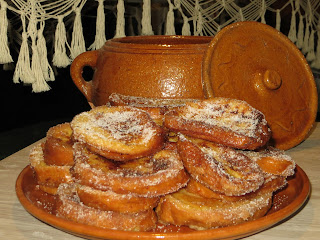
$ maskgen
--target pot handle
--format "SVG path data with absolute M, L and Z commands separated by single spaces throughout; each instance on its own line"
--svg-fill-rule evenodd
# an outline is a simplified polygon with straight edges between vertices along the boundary
M 88 66 L 94 69 L 96 68 L 97 61 L 98 57 L 98 50 L 93 50 L 95 51 L 88 51 L 81 54 L 76 57 L 73 61 L 70 67 L 70 74 L 73 81 L 77 87 L 82 93 L 86 98 L 88 101 L 92 103 L 92 89 L 93 85 L 92 84 L 92 80 L 88 81 L 85 80 L 82 75 L 84 66 Z

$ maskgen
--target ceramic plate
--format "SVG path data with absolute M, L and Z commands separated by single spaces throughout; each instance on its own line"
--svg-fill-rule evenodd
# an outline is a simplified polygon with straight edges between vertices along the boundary
M 23 206 L 30 214 L 46 223 L 63 231 L 82 237 L 92 239 L 148 239 L 215 239 L 235 239 L 251 235 L 262 231 L 288 218 L 302 207 L 308 198 L 310 191 L 310 183 L 308 178 L 304 171 L 297 165 L 296 173 L 293 177 L 289 179 L 287 187 L 281 191 L 277 192 L 274 197 L 274 203 L 272 209 L 263 217 L 256 220 L 233 226 L 215 229 L 200 231 L 195 231 L 185 227 L 159 227 L 153 232 L 130 232 L 105 229 L 81 224 L 56 217 L 52 212 L 54 211 L 54 204 L 55 200 L 52 195 L 45 194 L 37 189 L 32 170 L 28 165 L 19 175 L 16 182 L 16 191 L 18 198 Z

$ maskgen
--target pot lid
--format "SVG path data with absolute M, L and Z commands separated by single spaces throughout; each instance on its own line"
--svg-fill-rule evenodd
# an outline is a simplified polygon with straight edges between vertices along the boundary
M 225 97 L 243 100 L 264 113 L 272 132 L 272 146 L 285 150 L 294 147 L 303 141 L 314 124 L 317 112 L 318 99 L 316 86 L 312 72 L 305 58 L 298 48 L 284 35 L 275 29 L 265 24 L 256 22 L 238 22 L 223 28 L 211 41 L 204 56 L 203 67 L 203 83 L 207 97 Z

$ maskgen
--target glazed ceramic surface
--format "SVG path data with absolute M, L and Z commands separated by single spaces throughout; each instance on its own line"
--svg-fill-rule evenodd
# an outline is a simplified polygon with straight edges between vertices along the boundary
M 235 239 L 251 235 L 262 231 L 285 220 L 304 206 L 304 204 L 308 198 L 311 186 L 308 178 L 304 171 L 298 165 L 295 175 L 289 179 L 287 187 L 278 192 L 274 195 L 273 206 L 265 216 L 256 220 L 233 226 L 208 230 L 200 231 L 192 230 L 186 227 L 164 226 L 158 226 L 153 232 L 134 232 L 120 231 L 100 228 L 69 221 L 55 216 L 55 206 L 56 200 L 54 196 L 45 193 L 39 190 L 36 186 L 37 185 L 31 168 L 28 165 L 20 174 L 16 182 L 16 191 L 18 199 L 26 210 L 35 217 L 48 224 L 54 227 L 78 236 L 90 239 L 163 239 L 192 239 L 196 240 L 201 239 Z
M 205 97 L 201 77 L 203 55 L 212 37 L 192 36 L 135 36 L 108 40 L 100 50 L 86 52 L 78 56 L 73 62 L 71 66 L 71 76 L 75 84 L 88 100 L 96 106 L 105 104 L 108 100 L 110 93 L 117 93 L 125 95 L 158 98 L 195 98 L 200 99 Z M 84 66 L 91 66 L 94 70 L 93 80 L 87 81 L 83 78 L 82 74 Z
M 244 100 L 264 113 L 272 131 L 272 144 L 278 148 L 286 150 L 291 148 L 302 142 L 307 136 L 315 121 L 318 107 L 318 99 L 316 85 L 310 68 L 304 56 L 296 46 L 283 34 L 268 25 L 256 22 L 237 22 L 226 27 L 217 34 L 209 45 L 204 57 L 203 66 L 203 80 L 209 97 L 224 97 Z

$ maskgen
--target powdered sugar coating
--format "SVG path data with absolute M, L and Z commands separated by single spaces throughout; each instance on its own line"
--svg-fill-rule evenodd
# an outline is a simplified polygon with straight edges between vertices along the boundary
M 73 168 L 73 174 L 79 183 L 85 185 L 101 190 L 112 190 L 118 193 L 131 193 L 138 196 L 147 197 L 153 197 L 169 193 L 177 190 L 186 185 L 189 178 L 186 174 L 182 163 L 179 156 L 176 152 L 168 150 L 162 150 L 153 156 L 148 157 L 135 160 L 125 163 L 117 163 L 106 159 L 91 152 L 79 143 L 74 143 L 75 161 L 75 165 Z
M 119 154 L 128 155 L 132 155 L 132 158 L 142 157 L 143 156 L 148 155 L 162 147 L 163 143 L 162 129 L 153 122 L 149 115 L 145 112 L 136 108 L 128 107 L 114 107 L 100 106 L 102 107 L 97 107 L 88 112 L 84 112 L 74 117 L 71 123 L 71 126 L 73 130 L 73 135 L 76 140 L 86 144 L 91 150 L 95 151 L 104 156 L 120 160 L 123 156 Z M 114 156 L 117 152 L 118 156 Z M 130 158 L 130 156 L 125 157 Z
M 152 210 L 134 213 L 121 213 L 113 211 L 104 211 L 86 206 L 81 202 L 74 189 L 72 185 L 65 184 L 61 184 L 58 189 L 58 194 L 60 200 L 57 205 L 57 216 L 63 218 L 80 223 L 89 225 L 99 227 L 110 229 L 128 231 L 147 231 L 155 228 L 156 222 L 156 217 L 154 211 Z
M 65 166 L 47 165 L 44 160 L 43 150 L 41 142 L 31 149 L 29 157 L 30 164 L 36 174 L 38 184 L 43 185 L 47 187 L 58 187 L 60 183 L 67 182 L 73 182 L 72 177 L 70 171 L 71 166 Z
M 118 106 L 125 106 L 123 105 L 138 107 L 165 107 L 163 108 L 172 107 L 177 107 L 182 106 L 187 102 L 194 102 L 199 100 L 193 99 L 170 99 L 150 98 L 134 96 L 130 96 L 117 93 L 113 93 L 109 96 L 109 100 L 111 104 L 111 105 Z
M 270 207 L 272 193 L 260 193 L 238 201 L 232 202 L 224 201 L 216 199 L 208 199 L 189 192 L 183 189 L 175 193 L 165 196 L 156 209 L 156 211 L 160 223 L 166 224 L 170 223 L 178 226 L 185 225 L 197 230 L 203 230 L 218 227 L 223 227 L 237 224 L 263 216 Z
M 169 130 L 176 132 L 180 132 L 186 135 L 207 140 L 235 148 L 242 149 L 248 149 L 253 150 L 266 144 L 270 138 L 271 133 L 264 116 L 261 112 L 255 109 L 245 102 L 239 100 L 223 98 L 214 98 L 196 102 L 191 102 L 187 103 L 183 106 L 166 113 L 164 124 Z
M 257 132 L 261 133 L 261 129 L 259 127 L 260 121 L 264 125 L 268 124 L 267 123 L 262 113 L 248 105 L 246 102 L 238 100 L 233 100 L 231 101 L 224 98 L 218 98 L 213 101 L 203 101 L 196 104 L 192 104 L 188 105 L 180 111 L 180 116 L 186 120 L 191 119 L 200 123 L 203 123 L 210 126 L 215 126 L 220 127 L 224 129 L 232 131 L 238 134 L 250 137 L 256 137 L 260 135 Z
M 295 172 L 296 163 L 294 161 L 284 150 L 277 149 L 277 148 L 270 147 L 260 151 L 239 151 L 247 156 L 260 165 L 262 170 L 266 172 L 266 174 L 269 174 L 279 176 L 283 176 L 287 177 L 293 175 Z
M 225 146 L 215 144 L 201 139 L 187 138 L 183 135 L 179 134 L 178 148 L 185 167 L 192 177 L 214 191 L 222 193 L 229 196 L 239 196 L 256 190 L 264 183 L 264 176 L 258 164 L 253 161 L 249 158 L 233 149 Z

